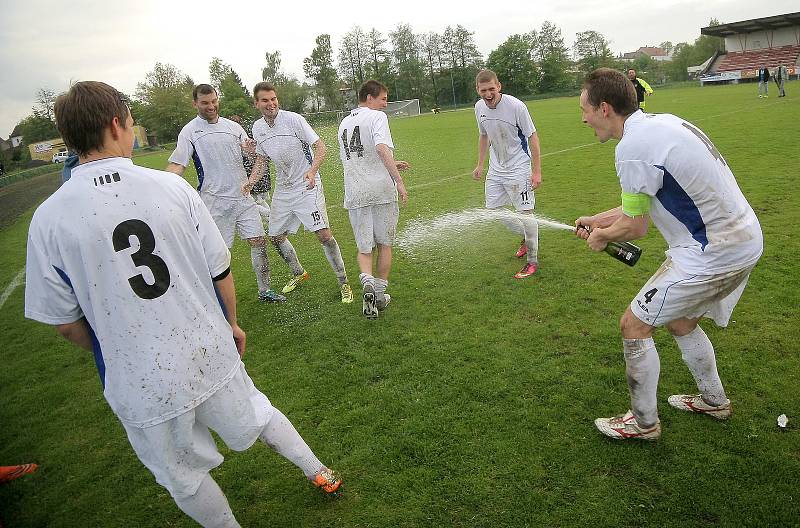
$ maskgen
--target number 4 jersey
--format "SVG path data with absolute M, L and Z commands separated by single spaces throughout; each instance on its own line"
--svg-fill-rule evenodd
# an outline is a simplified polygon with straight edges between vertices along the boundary
M 147 427 L 171 419 L 202 403 L 234 375 L 240 362 L 231 331 L 215 293 L 212 278 L 225 272 L 230 264 L 230 255 L 222 237 L 196 191 L 181 178 L 170 173 L 137 167 L 128 158 L 109 158 L 78 165 L 69 180 L 36 210 L 30 226 L 27 250 L 25 305 L 25 316 L 50 325 L 69 324 L 85 317 L 93 332 L 94 353 L 107 401 L 121 420 L 130 426 Z
M 667 253 L 684 272 L 704 275 L 728 272 L 755 264 L 763 250 L 762 232 L 757 217 L 742 193 L 727 163 L 707 137 L 697 128 L 676 116 L 668 114 L 653 115 L 637 111 L 625 120 L 623 136 L 616 148 L 615 161 L 623 193 L 645 194 L 651 196 L 649 213 L 654 223 L 669 244 Z
M 340 155 L 344 168 L 345 189 L 344 208 L 353 209 L 373 205 L 384 204 L 398 201 L 395 184 L 377 152 L 376 145 L 383 144 L 392 149 L 394 148 L 388 123 L 388 117 L 384 112 L 363 107 L 358 107 L 342 120 L 338 130 L 338 138 Z

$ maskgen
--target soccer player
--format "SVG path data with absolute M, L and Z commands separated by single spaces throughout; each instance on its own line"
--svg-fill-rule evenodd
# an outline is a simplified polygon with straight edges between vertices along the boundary
M 276 181 L 269 221 L 269 234 L 273 243 L 292 271 L 294 275 L 281 292 L 288 293 L 310 277 L 300 263 L 293 247 L 286 237 L 288 233 L 296 233 L 301 223 L 308 230 L 315 233 L 323 248 L 324 253 L 338 279 L 342 303 L 352 303 L 353 297 L 339 246 L 330 229 L 319 168 L 326 154 L 325 144 L 302 116 L 296 113 L 280 109 L 276 87 L 267 81 L 256 84 L 253 91 L 256 106 L 264 116 L 253 124 L 253 136 L 256 143 L 257 157 L 249 180 L 242 186 L 242 192 L 247 195 L 263 174 L 269 159 L 274 162 L 276 169 Z
M 255 201 L 250 197 L 242 197 L 241 186 L 247 180 L 242 157 L 243 153 L 251 157 L 255 154 L 254 143 L 239 124 L 219 116 L 219 99 L 214 87 L 207 84 L 200 84 L 193 89 L 193 105 L 199 114 L 179 132 L 176 148 L 170 157 L 166 170 L 182 176 L 189 161 L 193 160 L 198 176 L 198 190 L 229 248 L 233 246 L 235 231 L 251 245 L 251 259 L 259 290 L 258 299 L 265 302 L 281 302 L 287 299 L 270 288 L 270 267 L 265 245 L 266 241 L 264 228 Z
M 628 78 L 633 85 L 635 90 L 638 104 L 638 107 L 644 110 L 646 105 L 645 95 L 654 95 L 654 92 L 650 85 L 643 79 L 637 77 L 635 69 L 628 69 L 627 74 Z
M 700 393 L 671 395 L 667 400 L 672 407 L 721 419 L 730 417 L 732 408 L 717 371 L 714 348 L 698 322 L 705 315 L 721 326 L 726 326 L 747 282 L 750 273 L 763 252 L 763 238 L 758 220 L 739 188 L 726 161 L 705 134 L 689 122 L 670 114 L 651 115 L 639 111 L 633 86 L 621 72 L 601 67 L 587 77 L 580 98 L 583 122 L 593 128 L 601 143 L 616 138 L 615 164 L 622 189 L 622 206 L 591 216 L 582 216 L 576 220 L 576 232 L 594 251 L 602 251 L 608 242 L 633 240 L 645 236 L 651 219 L 668 243 L 667 259 L 633 299 L 620 321 L 627 378 L 631 399 L 631 410 L 620 416 L 594 420 L 598 429 L 610 438 L 656 440 L 661 433 L 656 401 L 660 364 L 653 337 L 656 327 L 665 326 L 675 339 L 685 361 L 695 380 Z
M 542 183 L 539 139 L 531 117 L 525 104 L 511 95 L 501 93 L 501 85 L 495 73 L 490 70 L 481 70 L 476 77 L 476 89 L 481 98 L 475 105 L 475 114 L 478 124 L 479 136 L 478 162 L 472 174 L 476 181 L 481 181 L 486 154 L 489 150 L 489 168 L 485 182 L 485 204 L 487 208 L 497 209 L 510 204 L 520 213 L 532 214 L 535 202 L 534 191 Z M 513 278 L 522 279 L 532 275 L 538 270 L 538 223 L 533 220 L 524 222 L 514 221 L 503 222 L 513 231 L 522 234 L 524 238 L 516 255 L 519 259 L 527 255 L 527 263 Z
M 344 207 L 348 212 L 358 251 L 358 260 L 360 271 L 360 280 L 363 290 L 362 312 L 369 319 L 378 318 L 378 312 L 385 309 L 392 297 L 386 293 L 391 265 L 393 244 L 399 217 L 398 194 L 404 205 L 408 200 L 408 194 L 399 171 L 409 169 L 409 163 L 394 159 L 393 152 L 394 146 L 389 128 L 387 115 L 381 110 L 387 107 L 388 89 L 378 81 L 368 80 L 360 88 L 358 94 L 359 106 L 343 119 L 338 130 L 340 157 L 344 167 Z M 373 276 L 373 251 L 377 247 L 377 276 Z
M 264 172 L 262 176 L 252 187 L 250 194 L 256 203 L 256 206 L 263 219 L 268 222 L 270 213 L 270 205 L 271 177 L 269 164 L 264 164 Z M 243 154 L 243 164 L 245 169 L 245 173 L 249 176 L 256 161 L 255 156 L 250 156 Z M 241 116 L 235 114 L 228 117 L 233 121 L 242 125 L 242 121 Z
M 240 358 L 245 352 L 246 333 L 237 325 L 236 299 L 228 248 L 200 196 L 181 178 L 167 177 L 164 172 L 135 166 L 130 159 L 134 141 L 133 120 L 122 94 L 102 82 L 78 82 L 55 102 L 57 125 L 66 143 L 77 151 L 81 163 L 72 170 L 72 177 L 37 209 L 31 222 L 27 247 L 25 316 L 56 327 L 60 336 L 93 353 L 108 404 L 121 421 L 136 455 L 170 493 L 180 509 L 203 526 L 239 526 L 222 491 L 208 473 L 224 461 L 209 430 L 215 431 L 232 450 L 243 451 L 259 439 L 298 466 L 313 483 L 328 492 L 335 492 L 342 481 L 322 465 L 285 416 L 253 384 Z

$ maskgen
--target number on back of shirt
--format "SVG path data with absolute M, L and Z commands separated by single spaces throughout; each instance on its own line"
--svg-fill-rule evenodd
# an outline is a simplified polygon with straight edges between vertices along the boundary
M 359 126 L 354 126 L 349 142 L 347 136 L 349 130 L 344 129 L 341 137 L 343 146 L 347 160 L 351 159 L 351 153 L 356 153 L 357 157 L 363 157 L 364 153 L 364 148 L 361 141 Z
M 152 253 L 155 249 L 155 237 L 150 227 L 143 221 L 136 219 L 130 219 L 121 223 L 114 229 L 112 237 L 113 247 L 116 252 L 122 251 L 131 247 L 129 236 L 135 236 L 139 243 L 139 249 L 130 255 L 132 261 L 136 267 L 144 266 L 149 268 L 154 278 L 153 284 L 148 284 L 141 273 L 133 276 L 128 279 L 129 284 L 136 295 L 144 299 L 154 299 L 164 294 L 170 285 L 170 274 L 166 263 L 158 256 Z
M 682 125 L 689 130 L 703 142 L 713 157 L 723 164 L 723 165 L 727 166 L 726 162 L 720 153 L 710 140 L 698 129 L 687 122 L 683 122 Z

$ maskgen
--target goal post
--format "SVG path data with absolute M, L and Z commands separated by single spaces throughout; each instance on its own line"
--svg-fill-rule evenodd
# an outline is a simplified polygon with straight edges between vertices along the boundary
M 420 116 L 420 106 L 419 99 L 410 99 L 412 100 L 391 101 L 387 103 L 387 107 L 382 110 L 390 117 L 401 117 Z

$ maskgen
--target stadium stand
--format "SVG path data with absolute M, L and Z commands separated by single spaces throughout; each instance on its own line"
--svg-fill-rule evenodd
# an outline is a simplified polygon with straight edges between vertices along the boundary
M 700 76 L 701 83 L 712 82 L 734 82 L 756 80 L 759 68 L 765 66 L 773 71 L 780 65 L 786 66 L 790 78 L 799 74 L 800 67 L 800 12 L 797 12 L 701 28 L 701 34 L 724 38 L 726 52 L 718 52 L 711 60 Z

